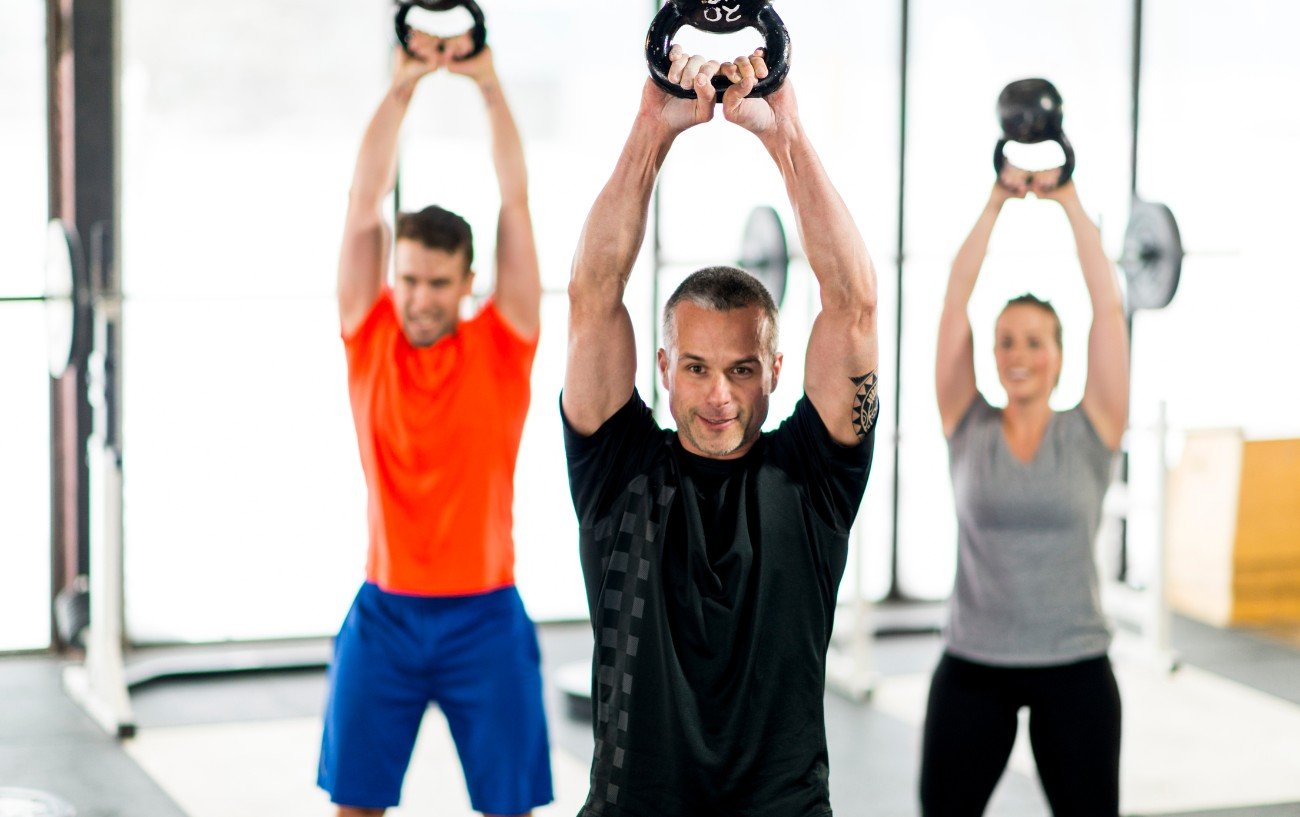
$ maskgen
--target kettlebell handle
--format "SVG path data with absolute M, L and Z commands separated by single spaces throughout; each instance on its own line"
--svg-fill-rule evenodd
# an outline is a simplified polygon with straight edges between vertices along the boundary
M 766 0 L 672 0 L 663 6 L 654 19 L 646 39 L 646 57 L 652 79 L 664 91 L 678 98 L 693 99 L 697 96 L 693 89 L 685 89 L 667 79 L 671 63 L 669 56 L 674 37 L 683 26 L 690 24 L 701 30 L 713 33 L 728 33 L 752 27 L 759 31 L 765 41 L 765 59 L 769 75 L 757 83 L 749 97 L 763 97 L 779 89 L 788 75 L 791 46 L 788 31 L 780 17 Z M 713 83 L 719 103 L 732 83 L 725 76 L 714 76 Z
M 473 47 L 469 54 L 459 58 L 458 61 L 467 60 L 481 53 L 486 46 L 487 36 L 484 13 L 474 0 L 400 0 L 395 19 L 395 28 L 398 41 L 408 55 L 414 56 L 409 47 L 411 29 L 406 20 L 412 8 L 416 7 L 435 12 L 448 11 L 458 7 L 466 9 L 472 17 L 474 25 L 471 31 Z
M 1062 186 L 1071 179 L 1075 168 L 1075 152 L 1065 133 L 1061 132 L 1046 141 L 1054 141 L 1061 147 L 1065 157 L 1064 163 L 1060 168 L 1060 176 L 1056 187 Z M 1008 163 L 1003 148 L 1013 140 L 1004 136 L 997 142 L 994 155 L 994 165 L 999 184 L 1001 184 L 1002 173 Z

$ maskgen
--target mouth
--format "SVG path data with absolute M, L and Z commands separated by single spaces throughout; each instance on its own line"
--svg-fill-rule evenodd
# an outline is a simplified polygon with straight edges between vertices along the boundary
M 1030 377 L 1030 369 L 1017 367 L 1007 369 L 1007 379 L 1012 382 L 1020 382 L 1027 381 Z
M 439 321 L 433 316 L 408 316 L 407 321 L 407 325 L 412 331 L 423 332 L 434 331 L 439 327 Z
M 697 415 L 697 418 L 704 427 L 711 430 L 720 430 L 725 428 L 729 425 L 736 422 L 738 418 L 733 417 L 713 419 Z

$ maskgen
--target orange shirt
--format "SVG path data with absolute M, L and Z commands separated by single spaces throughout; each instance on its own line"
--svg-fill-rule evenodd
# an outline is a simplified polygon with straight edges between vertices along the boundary
M 486 592 L 513 584 L 512 506 L 515 463 L 530 398 L 530 374 L 537 342 L 519 337 L 489 301 L 473 319 L 459 323 L 457 330 L 426 349 L 412 347 L 403 333 L 390 290 L 385 288 L 354 335 L 344 337 L 351 403 L 368 491 L 369 546 L 366 578 L 391 592 L 431 596 L 467 595 Z

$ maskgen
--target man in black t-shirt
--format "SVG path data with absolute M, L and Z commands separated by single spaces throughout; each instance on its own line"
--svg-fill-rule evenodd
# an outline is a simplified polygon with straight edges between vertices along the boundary
M 766 70 L 760 53 L 722 65 L 673 51 L 671 79 L 696 90 L 699 100 L 675 99 L 647 81 L 640 112 L 610 181 L 594 204 L 577 251 L 572 275 L 569 358 L 562 404 L 572 493 L 580 524 L 581 555 L 595 640 L 592 681 L 596 744 L 584 817 L 817 817 L 831 814 L 823 707 L 825 659 L 850 532 L 870 471 L 876 414 L 876 281 L 862 238 L 802 129 L 791 84 L 764 99 L 745 99 Z M 820 284 L 822 307 L 809 337 L 803 398 L 776 432 L 761 433 L 783 360 L 776 350 L 777 308 L 763 286 L 743 271 L 718 266 L 692 274 L 667 303 L 658 366 L 678 430 L 661 430 L 635 389 L 636 345 L 622 294 L 645 234 L 647 204 L 659 169 L 677 135 L 714 117 L 714 74 L 733 82 L 722 103 L 725 118 L 758 136 L 786 180 L 809 263 Z M 710 230 L 708 211 L 701 208 L 699 230 Z

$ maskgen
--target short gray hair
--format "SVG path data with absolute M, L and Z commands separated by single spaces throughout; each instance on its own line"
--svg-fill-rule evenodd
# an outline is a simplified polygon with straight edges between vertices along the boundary
M 683 301 L 688 301 L 703 308 L 721 312 L 758 306 L 763 314 L 761 333 L 763 344 L 771 357 L 775 358 L 778 342 L 778 309 L 769 291 L 758 279 L 741 269 L 727 266 L 715 266 L 699 270 L 688 276 L 669 298 L 664 308 L 662 331 L 664 348 L 671 351 L 676 343 L 675 313 L 677 305 Z

